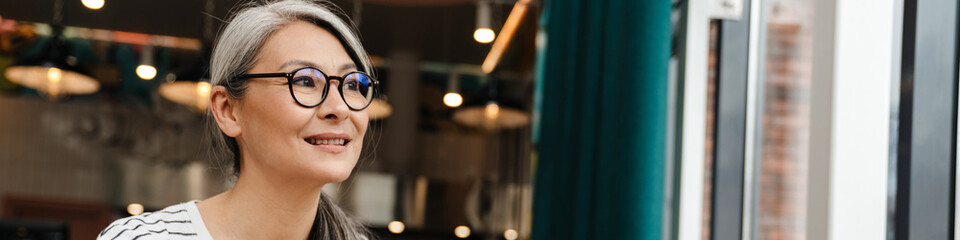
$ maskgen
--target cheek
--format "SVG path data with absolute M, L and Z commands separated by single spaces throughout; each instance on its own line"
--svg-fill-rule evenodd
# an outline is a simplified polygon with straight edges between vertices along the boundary
M 351 118 L 352 123 L 356 129 L 357 133 L 357 139 L 359 144 L 354 145 L 354 149 L 358 154 L 362 149 L 362 144 L 366 133 L 368 129 L 369 121 L 368 113 L 365 111 L 360 112 L 353 112 Z
M 353 123 L 357 130 L 359 136 L 362 137 L 364 136 L 368 128 L 369 122 L 369 116 L 367 110 L 363 110 L 365 111 L 350 113 L 354 115 L 350 117 L 352 118 Z
M 300 108 L 294 103 L 287 102 L 285 96 L 277 92 L 271 92 L 257 95 L 255 100 L 251 95 L 248 102 L 249 111 L 247 115 L 251 117 L 247 124 L 254 138 L 264 138 L 261 143 L 284 143 L 282 139 L 292 135 L 296 136 L 299 131 L 310 118 L 311 112 Z

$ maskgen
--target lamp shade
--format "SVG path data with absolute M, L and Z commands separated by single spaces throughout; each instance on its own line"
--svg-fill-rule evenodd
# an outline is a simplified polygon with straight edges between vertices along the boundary
M 90 94 L 96 92 L 99 88 L 99 82 L 84 74 L 64 68 L 60 68 L 48 63 L 47 65 L 16 65 L 7 68 L 5 75 L 7 79 L 16 84 L 37 90 L 44 93 L 53 98 L 65 95 L 76 94 Z
M 393 110 L 391 105 L 384 101 L 378 98 L 374 98 L 370 104 L 367 109 L 369 116 L 370 120 L 382 119 L 387 117 L 391 115 Z
M 515 128 L 525 126 L 530 123 L 530 118 L 528 114 L 516 109 L 506 107 L 497 105 L 488 105 L 486 106 L 473 106 L 457 110 L 453 115 L 453 120 L 462 124 L 473 127 L 479 127 L 488 129 Z
M 210 83 L 202 81 L 198 82 L 190 81 L 175 81 L 161 84 L 158 90 L 161 96 L 173 102 L 188 106 L 197 111 L 204 112 L 208 108 L 210 101 L 209 99 L 211 87 Z

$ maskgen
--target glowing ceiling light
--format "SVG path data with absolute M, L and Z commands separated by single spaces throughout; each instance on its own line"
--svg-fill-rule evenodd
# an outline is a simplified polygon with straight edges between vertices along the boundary
M 81 0 L 82 4 L 86 7 L 93 10 L 97 10 L 103 7 L 105 2 L 105 0 Z
M 209 97 L 210 89 L 211 91 L 211 84 L 207 82 L 198 82 L 197 85 L 197 92 L 198 96 L 203 99 L 207 97 Z
M 483 43 L 488 43 L 492 42 L 495 38 L 495 34 L 493 30 L 489 28 L 480 28 L 476 29 L 473 35 L 474 39 L 478 42 Z
M 458 226 L 454 229 L 454 231 L 455 235 L 459 238 L 466 238 L 470 236 L 471 232 L 470 228 L 462 225 Z
M 156 76 L 157 72 L 156 68 L 150 65 L 141 64 L 136 68 L 136 72 L 139 77 L 145 80 L 150 80 L 154 78 Z
M 455 92 L 449 92 L 444 95 L 443 100 L 444 104 L 449 107 L 454 108 L 458 107 L 463 103 L 463 99 L 461 95 Z
M 496 102 L 492 101 L 488 102 L 485 109 L 486 115 L 487 118 L 492 120 L 497 118 L 499 114 L 500 110 L 500 108 Z
M 62 77 L 62 73 L 61 69 L 54 67 L 52 67 L 48 69 L 47 73 L 48 81 L 53 84 L 56 84 L 60 82 Z
M 211 83 L 201 81 L 197 83 L 197 105 L 196 105 L 198 109 L 206 110 L 209 105 L 209 99 L 211 87 Z
M 463 102 L 463 97 L 458 93 L 459 89 L 459 72 L 455 71 L 452 71 L 449 76 L 448 81 L 448 89 L 447 93 L 443 96 L 443 101 L 446 106 L 453 108 L 459 107 Z
M 143 213 L 144 211 L 144 207 L 142 204 L 136 203 L 130 203 L 127 207 L 127 209 L 128 213 L 132 216 L 136 216 Z
M 388 225 L 388 229 L 391 233 L 398 234 L 402 233 L 404 231 L 405 227 L 403 223 L 399 221 L 391 221 Z
M 52 98 L 58 98 L 61 93 L 62 70 L 58 68 L 54 67 L 50 67 L 47 71 L 47 78 L 48 82 L 46 92 Z
M 495 34 L 491 27 L 491 7 L 489 1 L 477 1 L 476 25 L 476 29 L 473 35 L 474 39 L 478 42 L 483 43 L 488 43 L 492 42 L 495 38 Z
M 150 45 L 144 45 L 141 51 L 140 65 L 137 66 L 136 71 L 137 75 L 142 79 L 146 80 L 150 80 L 157 76 L 157 69 L 153 65 L 153 47 Z
M 518 233 L 516 230 L 512 229 L 507 229 L 504 233 L 504 238 L 508 240 L 516 240 L 518 237 Z

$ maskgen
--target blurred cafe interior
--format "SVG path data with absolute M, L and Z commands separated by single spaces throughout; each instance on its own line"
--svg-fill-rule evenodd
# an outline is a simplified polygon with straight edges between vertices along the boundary
M 325 185 L 323 191 L 374 233 L 373 239 L 643 239 L 658 240 L 745 239 L 954 239 L 960 229 L 957 152 L 960 5 L 955 1 L 919 0 L 331 0 L 354 25 L 374 66 L 372 74 L 381 84 L 368 110 L 370 121 L 359 161 L 347 181 Z M 248 0 L 0 0 L 0 239 L 93 239 L 112 221 L 193 200 L 203 200 L 232 188 L 236 180 L 229 167 L 210 161 L 213 147 L 208 133 L 211 52 L 225 24 Z
M 3 219 L 59 220 L 69 226 L 70 239 L 90 239 L 116 218 L 157 210 L 176 203 L 210 197 L 231 187 L 228 171 L 207 161 L 209 146 L 204 129 L 210 87 L 208 69 L 211 46 L 229 13 L 244 1 L 230 0 L 174 1 L 47 0 L 43 1 L 0 1 L 2 42 L 0 89 L 2 155 L 0 159 Z M 496 73 L 486 74 L 480 66 L 491 49 L 495 29 L 501 29 L 516 1 L 435 0 L 431 1 L 333 1 L 356 25 L 367 51 L 373 56 L 377 78 L 383 83 L 378 100 L 369 110 L 372 119 L 357 170 L 347 182 L 326 186 L 324 190 L 339 199 L 341 205 L 383 235 L 403 232 L 402 239 L 443 239 L 457 235 L 479 237 L 529 228 L 530 186 L 530 117 L 532 98 L 534 47 L 539 3 L 530 4 L 530 10 L 517 19 L 509 49 L 503 51 Z M 64 65 L 57 71 L 27 62 L 48 60 Z M 495 122 L 483 121 L 494 113 Z

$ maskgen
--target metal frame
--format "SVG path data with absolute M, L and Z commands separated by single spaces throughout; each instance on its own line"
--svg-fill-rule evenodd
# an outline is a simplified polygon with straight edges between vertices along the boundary
M 873 72 L 869 69 L 885 68 L 895 64 L 894 27 L 884 23 L 896 21 L 895 0 L 871 3 L 864 0 L 850 0 L 836 1 L 824 0 L 818 3 L 816 32 L 818 36 L 815 53 L 815 85 L 811 105 L 817 108 L 811 129 L 811 194 L 808 223 L 808 237 L 814 239 L 844 239 L 868 236 L 883 238 L 887 224 L 884 218 L 886 206 L 886 200 L 887 152 L 889 132 L 875 129 L 888 129 L 892 81 L 898 72 Z M 763 102 L 756 99 L 761 96 L 762 42 L 765 33 L 762 29 L 762 1 L 747 0 L 741 21 L 725 21 L 721 23 L 716 120 L 714 182 L 712 217 L 710 225 L 712 239 L 754 239 L 754 228 L 757 155 L 760 147 L 756 144 L 762 130 L 758 113 Z M 864 11 L 856 6 L 892 3 Z M 873 220 L 855 220 L 860 215 Z M 867 141 L 862 141 L 862 136 L 871 136 Z M 888 83 L 876 79 L 892 79 Z M 690 151 L 685 143 L 683 151 Z M 684 123 L 685 138 L 688 129 Z M 882 164 L 873 164 L 880 159 Z
M 740 20 L 720 20 L 717 65 L 717 82 L 714 138 L 712 179 L 713 185 L 711 215 L 710 221 L 711 239 L 743 239 L 744 188 L 745 184 L 744 178 L 747 126 L 748 67 L 749 63 L 751 9 L 751 1 L 745 1 Z
M 912 0 L 904 3 L 901 93 L 900 97 L 899 140 L 897 170 L 897 189 L 894 232 L 897 239 L 938 239 L 955 238 L 955 197 L 957 138 L 957 96 L 958 62 L 957 58 L 958 2 L 950 0 Z
M 894 75 L 892 71 L 875 71 L 888 68 L 895 63 L 895 0 L 820 0 L 815 2 L 813 77 L 811 92 L 810 162 L 808 185 L 809 193 L 807 209 L 807 237 L 811 239 L 886 239 L 887 186 L 890 128 L 890 95 Z M 870 8 L 861 8 L 869 3 Z
M 711 231 L 721 230 L 719 234 L 711 234 L 712 238 L 719 239 L 737 238 L 752 239 L 755 193 L 755 166 L 759 147 L 755 144 L 761 131 L 757 114 L 762 104 L 758 99 L 762 91 L 760 80 L 762 26 L 759 21 L 749 21 L 761 17 L 761 0 L 743 0 L 745 4 L 739 21 L 724 21 L 721 26 L 720 72 L 717 97 L 717 110 L 715 140 L 716 146 L 711 154 L 715 156 L 714 180 L 713 202 L 713 219 L 730 219 L 731 216 L 742 221 L 711 221 Z M 700 240 L 702 228 L 704 160 L 706 93 L 708 43 L 709 37 L 709 5 L 707 0 L 691 0 L 684 2 L 679 42 L 684 43 L 679 48 L 678 55 L 681 59 L 677 99 L 679 111 L 677 129 L 676 167 L 679 196 L 675 231 L 678 239 Z
M 697 240 L 701 239 L 702 226 L 705 134 L 706 94 L 707 66 L 709 31 L 708 0 L 685 0 L 681 20 L 680 37 L 678 43 L 678 55 L 682 58 L 679 62 L 679 82 L 677 88 L 677 105 L 679 109 L 678 124 L 679 128 L 673 130 L 679 132 L 675 157 L 679 181 L 677 215 L 677 239 L 684 240 Z
M 896 186 L 897 164 L 899 132 L 899 119 L 901 79 L 902 79 L 901 70 L 903 56 L 902 51 L 903 44 L 904 6 L 904 0 L 894 0 L 893 23 L 893 43 L 891 47 L 893 60 L 890 69 L 892 79 L 891 83 L 890 104 L 890 114 L 889 132 L 890 130 L 888 161 L 888 172 L 887 195 L 886 199 L 888 206 L 896 206 Z M 888 207 L 886 220 L 888 240 L 894 236 L 895 222 L 895 207 Z
M 756 222 L 756 207 L 755 203 L 759 203 L 757 193 L 759 176 L 758 171 L 760 164 L 759 158 L 762 147 L 757 140 L 763 137 L 762 114 L 757 114 L 763 110 L 764 82 L 762 72 L 764 68 L 763 54 L 765 50 L 762 43 L 766 42 L 765 19 L 763 0 L 750 0 L 749 9 L 749 19 L 753 19 L 749 23 L 749 31 L 747 77 L 746 126 L 745 138 L 743 206 L 742 223 L 742 240 L 749 240 L 754 239 Z
M 960 172 L 960 166 L 954 162 L 953 175 L 952 175 L 954 179 L 953 184 L 953 192 L 954 190 L 953 199 L 954 202 L 953 207 L 953 211 L 950 211 L 954 214 L 952 228 L 953 226 L 953 232 L 952 230 L 954 240 L 960 240 L 960 219 L 960 214 L 955 213 L 960 207 L 960 201 L 957 200 L 960 199 L 960 191 L 958 191 L 957 177 Z M 954 156 L 958 156 L 957 154 L 960 149 L 960 139 L 957 139 L 955 147 Z M 956 101 L 956 106 L 960 107 L 960 97 L 958 97 Z M 960 129 L 960 121 L 956 121 L 956 129 Z M 957 93 L 960 94 L 960 84 L 957 84 Z M 960 73 L 957 73 L 957 79 L 960 83 Z M 958 71 L 960 71 L 960 66 L 957 67 Z M 958 135 L 955 139 L 960 138 Z M 957 119 L 957 115 L 955 115 L 955 119 Z M 957 64 L 960 64 L 959 60 Z

